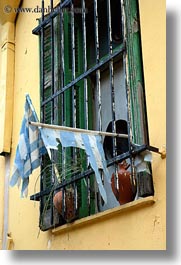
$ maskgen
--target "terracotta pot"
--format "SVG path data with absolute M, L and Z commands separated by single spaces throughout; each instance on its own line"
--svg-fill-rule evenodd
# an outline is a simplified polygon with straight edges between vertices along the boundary
M 71 189 L 67 189 L 64 194 L 65 198 L 65 212 L 63 218 L 68 222 L 73 221 L 71 220 L 75 219 L 74 202 L 74 197 L 73 190 Z M 58 213 L 62 215 L 63 197 L 63 193 L 64 192 L 60 191 L 56 193 L 53 199 L 53 203 L 58 212 Z
M 118 182 L 119 188 L 118 190 L 115 184 L 114 172 L 112 175 L 111 182 L 112 189 L 115 196 L 119 202 L 120 204 L 124 204 L 134 200 L 135 196 L 135 192 L 133 192 L 133 189 L 131 181 L 131 173 L 127 170 L 128 166 L 128 165 L 125 160 L 123 162 L 118 164 Z
M 57 192 L 54 196 L 53 201 L 53 203 L 59 214 L 62 214 L 62 203 L 63 195 L 62 191 Z
M 66 194 L 65 200 L 66 208 L 65 219 L 68 223 L 69 222 L 75 219 L 74 201 L 74 194 L 72 189 L 67 189 Z

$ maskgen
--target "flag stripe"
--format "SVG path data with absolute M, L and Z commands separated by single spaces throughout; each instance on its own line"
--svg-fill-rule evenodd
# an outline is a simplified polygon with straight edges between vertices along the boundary
M 46 152 L 45 148 L 42 144 L 42 140 L 40 134 L 39 128 L 29 125 L 29 121 L 33 121 L 37 122 L 37 116 L 33 108 L 30 98 L 27 96 L 25 104 L 25 111 L 21 126 L 20 135 L 15 157 L 13 174 L 10 181 L 10 186 L 14 186 L 19 183 L 19 179 L 20 180 L 22 181 L 21 196 L 23 197 L 27 195 L 27 191 L 29 182 L 29 177 L 31 173 L 32 175 L 33 170 L 40 166 L 40 158 L 42 154 Z

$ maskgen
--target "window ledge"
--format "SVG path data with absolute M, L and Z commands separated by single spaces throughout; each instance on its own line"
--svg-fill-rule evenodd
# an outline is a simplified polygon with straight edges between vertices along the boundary
M 91 223 L 96 222 L 102 219 L 109 218 L 118 214 L 121 214 L 122 212 L 134 210 L 140 207 L 145 207 L 143 206 L 151 205 L 155 203 L 155 199 L 154 196 L 150 196 L 148 197 L 139 199 L 123 205 L 116 207 L 112 209 L 107 210 L 103 212 L 98 213 L 75 221 L 73 223 L 69 223 L 58 227 L 53 229 L 52 232 L 54 234 L 62 233 L 63 232 L 74 229 L 83 225 L 86 225 Z

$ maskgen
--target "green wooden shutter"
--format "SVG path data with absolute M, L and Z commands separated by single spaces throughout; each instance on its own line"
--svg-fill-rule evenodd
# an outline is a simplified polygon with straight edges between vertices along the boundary
M 138 0 L 124 0 L 125 4 L 125 8 L 127 33 L 127 44 L 128 64 L 128 68 L 129 76 L 128 74 L 129 81 L 128 85 L 130 90 L 131 116 L 131 124 L 133 136 L 133 143 L 141 145 L 144 144 L 149 144 L 149 140 L 147 120 L 146 105 L 144 85 L 143 66 L 142 60 L 141 43 L 140 31 L 139 16 L 139 11 Z M 147 172 L 148 171 L 144 171 L 137 174 L 138 196 L 143 197 L 149 196 L 154 194 L 152 175 Z M 147 162 L 147 165 L 151 174 L 151 164 Z
M 45 83 L 41 84 L 41 98 L 42 100 L 47 99 L 50 95 L 51 97 L 51 34 L 50 27 L 46 27 L 44 31 L 44 73 Z M 50 200 L 47 194 L 47 196 L 42 197 L 40 203 L 40 226 L 41 230 L 46 230 L 51 224 L 50 218 L 51 214 L 50 215 L 51 207 Z M 51 163 L 49 158 L 47 154 L 42 157 L 41 176 L 41 190 L 44 190 L 50 187 L 51 187 L 51 178 L 49 170 L 51 166 Z M 42 114 L 41 120 L 46 123 L 51 123 L 51 103 L 47 103 L 43 109 Z M 40 51 L 40 55 L 42 53 L 41 49 Z M 45 95 L 43 99 L 42 95 Z
M 129 84 L 131 95 L 131 115 L 133 135 L 133 139 L 134 143 L 139 144 L 143 144 L 148 143 L 148 132 L 146 112 L 145 96 L 144 87 L 144 82 L 142 60 L 141 45 L 140 30 L 139 21 L 139 17 L 138 0 L 125 0 L 126 21 L 127 33 L 127 50 L 128 56 L 129 78 Z
M 51 30 L 50 26 L 47 26 L 44 31 L 44 80 L 45 78 L 44 84 L 41 84 L 41 100 L 48 99 L 52 94 L 52 88 L 51 79 L 52 75 L 51 62 Z M 53 207 L 52 203 L 53 191 L 49 195 L 43 196 L 40 202 L 40 220 L 39 222 L 41 230 L 45 231 L 46 230 L 53 226 L 56 226 L 60 221 L 58 214 L 55 208 Z M 41 176 L 41 190 L 45 190 L 51 188 L 52 184 L 52 175 L 53 173 L 52 164 L 49 158 L 48 153 L 42 157 Z M 58 60 L 59 62 L 58 43 L 58 29 L 57 31 L 58 23 L 58 17 L 54 19 L 54 29 L 55 47 L 54 51 L 55 61 L 55 84 L 57 89 L 59 89 Z M 52 107 L 52 102 L 46 103 L 41 111 L 41 120 L 45 123 L 50 124 L 53 122 L 58 123 L 58 116 L 55 115 L 55 119 L 56 120 L 52 121 L 52 113 L 54 110 Z M 42 52 L 40 49 L 40 54 Z M 58 115 L 58 109 L 57 112 Z M 43 97 L 44 94 L 44 99 Z

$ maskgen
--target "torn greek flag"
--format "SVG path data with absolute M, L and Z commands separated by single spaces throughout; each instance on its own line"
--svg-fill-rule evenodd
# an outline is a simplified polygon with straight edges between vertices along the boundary
M 103 184 L 100 171 L 101 170 L 103 171 L 106 178 L 109 183 L 111 182 L 110 175 L 108 171 L 106 161 L 102 144 L 102 140 L 100 135 L 95 135 L 75 132 L 61 131 L 49 128 L 41 128 L 41 135 L 44 143 L 47 150 L 50 149 L 56 149 L 60 141 L 63 147 L 75 147 L 80 148 L 85 150 L 87 156 L 88 156 L 90 164 L 95 173 L 96 181 L 98 185 L 99 191 L 105 203 L 107 203 L 107 195 L 104 187 Z
M 40 166 L 40 158 L 42 154 L 46 152 L 45 147 L 44 149 L 43 143 L 40 136 L 40 132 L 38 127 L 32 126 L 29 123 L 29 121 L 37 121 L 37 117 L 33 107 L 31 104 L 31 100 L 27 94 L 25 105 L 25 111 L 21 127 L 18 146 L 17 146 L 13 172 L 10 182 L 10 186 L 15 186 L 17 183 L 18 187 L 22 181 L 21 195 L 22 197 L 27 196 L 28 192 L 29 177 L 33 170 Z
M 105 203 L 106 207 L 108 207 L 108 204 L 112 202 L 116 205 L 117 203 L 116 199 L 112 191 L 111 186 L 111 180 L 106 161 L 102 144 L 102 139 L 100 135 L 94 134 L 85 133 L 69 131 L 58 130 L 50 128 L 40 127 L 31 124 L 28 122 L 38 122 L 38 119 L 30 98 L 27 94 L 25 106 L 25 112 L 22 124 L 19 138 L 19 142 L 17 147 L 14 165 L 14 170 L 11 178 L 10 185 L 14 187 L 17 183 L 19 186 L 22 180 L 21 197 L 27 196 L 28 187 L 29 181 L 29 177 L 33 170 L 40 166 L 40 156 L 48 152 L 51 160 L 51 155 L 50 149 L 58 149 L 58 145 L 61 141 L 62 147 L 76 147 L 85 150 L 87 156 L 90 164 L 95 173 L 95 176 L 99 191 Z M 103 184 L 101 172 L 105 173 L 104 174 L 104 184 Z

